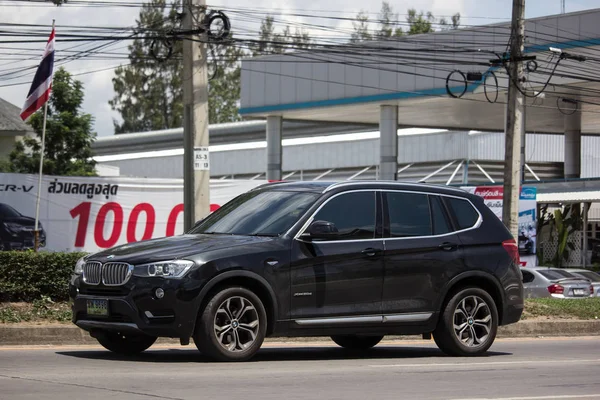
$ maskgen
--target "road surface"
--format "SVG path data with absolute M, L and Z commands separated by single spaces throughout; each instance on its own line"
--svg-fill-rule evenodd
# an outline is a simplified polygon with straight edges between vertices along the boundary
M 120 357 L 95 346 L 30 348 L 24 347 L 0 347 L 0 399 L 73 400 L 139 399 L 282 400 L 303 399 L 355 399 L 359 400 L 406 399 L 600 399 L 600 337 L 581 338 L 527 339 L 498 339 L 487 356 L 476 358 L 455 358 L 444 356 L 431 341 L 406 341 L 384 342 L 368 353 L 354 353 L 346 351 L 329 342 L 313 343 L 267 343 L 253 361 L 246 363 L 211 363 L 192 347 L 156 345 L 142 355 L 132 358 Z

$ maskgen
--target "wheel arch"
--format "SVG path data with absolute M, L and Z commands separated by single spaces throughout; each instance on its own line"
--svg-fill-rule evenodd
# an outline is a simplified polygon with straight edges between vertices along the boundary
M 500 325 L 502 324 L 504 311 L 504 306 L 505 302 L 504 293 L 498 280 L 491 274 L 479 271 L 471 271 L 459 275 L 452 279 L 446 287 L 446 289 L 442 296 L 439 296 L 442 300 L 437 308 L 440 316 L 453 295 L 464 288 L 469 287 L 478 287 L 487 292 L 492 298 L 496 305 Z
M 203 288 L 200 292 L 197 298 L 198 300 L 195 308 L 196 316 L 203 309 L 215 293 L 226 287 L 237 286 L 243 287 L 250 290 L 258 296 L 264 305 L 267 316 L 267 335 L 270 335 L 274 330 L 278 312 L 278 305 L 277 298 L 274 291 L 266 280 L 258 274 L 245 270 L 232 270 L 222 273 L 212 278 Z M 196 319 L 192 331 L 195 332 Z

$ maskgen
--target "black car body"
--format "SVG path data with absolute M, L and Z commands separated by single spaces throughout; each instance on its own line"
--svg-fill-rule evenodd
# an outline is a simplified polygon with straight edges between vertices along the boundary
M 249 359 L 259 347 L 264 336 L 330 336 L 343 347 L 368 348 L 388 334 L 434 334 L 437 344 L 449 354 L 478 354 L 488 349 L 495 336 L 497 326 L 518 322 L 523 310 L 523 290 L 518 262 L 518 245 L 501 222 L 485 205 L 480 197 L 447 187 L 377 181 L 334 183 L 276 183 L 257 188 L 236 198 L 200 222 L 188 234 L 124 245 L 89 256 L 79 262 L 70 284 L 70 294 L 73 300 L 73 322 L 88 331 L 110 350 L 121 352 L 143 351 L 158 337 L 176 337 L 186 344 L 192 336 L 200 350 L 218 359 L 229 360 Z M 242 311 L 254 318 L 243 327 L 245 315 Z M 452 318 L 459 328 L 452 337 Z M 255 341 L 242 341 L 243 334 Z M 228 334 L 235 343 L 227 342 Z
M 30 217 L 24 216 L 12 207 L 6 204 L 0 203 L 0 251 L 5 250 L 24 250 L 34 248 L 35 219 Z M 46 234 L 40 222 L 38 226 L 40 232 L 39 236 L 40 240 L 40 246 L 44 247 L 46 243 Z

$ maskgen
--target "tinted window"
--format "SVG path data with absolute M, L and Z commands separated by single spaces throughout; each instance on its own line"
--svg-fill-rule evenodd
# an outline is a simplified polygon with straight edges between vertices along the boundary
M 478 214 L 471 204 L 471 203 L 466 200 L 459 199 L 455 198 L 446 198 L 446 200 L 452 209 L 458 223 L 459 229 L 465 229 L 473 227 L 479 218 Z
M 21 216 L 22 215 L 13 208 L 5 204 L 0 204 L 0 215 L 4 218 L 17 218 Z
M 567 278 L 574 278 L 575 276 L 565 271 L 562 271 L 553 269 L 550 269 L 546 270 L 541 270 L 539 271 L 541 275 L 550 280 L 557 280 Z
M 600 282 L 600 275 L 594 272 L 590 271 L 584 271 L 586 272 L 580 271 L 582 272 L 576 272 L 576 274 L 584 277 L 587 279 L 591 280 L 593 282 Z
M 430 207 L 427 195 L 410 193 L 394 192 L 386 192 L 389 213 L 390 233 L 390 237 L 401 237 L 430 236 L 432 233 Z
M 447 217 L 440 198 L 437 196 L 430 196 L 431 207 L 433 226 L 433 231 L 434 235 L 440 235 L 448 233 L 452 231 L 449 223 L 448 222 Z
M 277 191 L 259 191 L 245 193 L 224 205 L 208 217 L 190 232 L 195 234 L 204 233 L 216 234 L 257 235 L 273 236 L 283 233 L 293 225 L 317 199 L 319 195 L 312 193 Z
M 376 221 L 376 213 L 375 192 L 353 192 L 340 195 L 327 202 L 315 216 L 313 220 L 319 220 L 331 222 L 335 225 L 339 233 L 334 240 L 347 240 L 370 239 L 374 238 Z
M 522 271 L 523 279 L 523 283 L 528 283 L 533 282 L 533 281 L 535 278 L 533 274 L 527 271 Z

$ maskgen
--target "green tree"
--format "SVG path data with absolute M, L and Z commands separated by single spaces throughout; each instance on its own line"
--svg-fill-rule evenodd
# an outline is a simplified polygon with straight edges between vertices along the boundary
M 75 79 L 62 67 L 54 73 L 52 93 L 48 105 L 44 158 L 43 173 L 51 175 L 86 176 L 95 176 L 95 162 L 91 159 L 92 155 L 91 145 L 96 135 L 92 130 L 93 119 L 91 115 L 81 111 L 84 95 L 82 82 Z M 37 137 L 26 137 L 21 141 L 17 142 L 14 149 L 9 156 L 11 172 L 24 173 L 39 173 L 43 119 L 43 108 L 31 116 L 27 122 L 36 133 Z
M 368 14 L 364 11 L 360 11 L 353 22 L 353 26 L 354 30 L 351 36 L 350 42 L 355 43 L 363 41 L 369 41 L 373 39 L 373 35 L 371 34 L 370 29 Z
M 287 50 L 309 49 L 312 44 L 310 36 L 306 31 L 297 28 L 293 33 L 288 24 L 281 33 L 276 32 L 275 22 L 272 16 L 268 15 L 261 23 L 258 40 L 250 45 L 250 50 L 253 56 L 269 54 L 279 54 L 283 53 Z
M 431 12 L 424 13 L 423 11 L 418 13 L 415 9 L 409 9 L 407 13 L 406 20 L 408 26 L 405 32 L 399 25 L 398 14 L 393 11 L 391 4 L 387 1 L 383 1 L 377 20 L 377 29 L 372 32 L 368 15 L 365 11 L 360 11 L 353 22 L 353 26 L 354 30 L 351 36 L 350 42 L 353 43 L 375 39 L 382 40 L 401 36 L 405 34 L 410 35 L 434 32 L 434 25 L 439 24 L 442 30 L 457 29 L 460 25 L 460 14 L 458 13 L 452 16 L 449 23 L 444 17 L 438 21 Z
M 137 31 L 149 33 L 134 40 L 132 44 L 128 46 L 130 65 L 119 67 L 115 72 L 115 76 L 112 81 L 115 95 L 109 103 L 113 110 L 118 111 L 123 121 L 121 124 L 114 120 L 115 133 L 137 132 L 182 127 L 183 116 L 182 59 L 182 41 L 176 40 L 172 42 L 173 50 L 171 56 L 162 62 L 158 61 L 151 56 L 151 49 L 154 44 L 157 53 L 161 42 L 154 42 L 152 36 L 166 35 L 168 31 L 180 28 L 180 21 L 177 11 L 177 2 L 168 6 L 165 0 L 152 0 L 148 3 L 144 3 L 137 21 Z
M 380 12 L 378 16 L 378 22 L 379 28 L 375 35 L 376 39 L 386 39 L 388 38 L 402 36 L 404 31 L 399 27 L 393 27 L 397 24 L 398 18 L 398 14 L 394 12 L 392 7 L 388 1 L 383 1 L 382 6 Z

